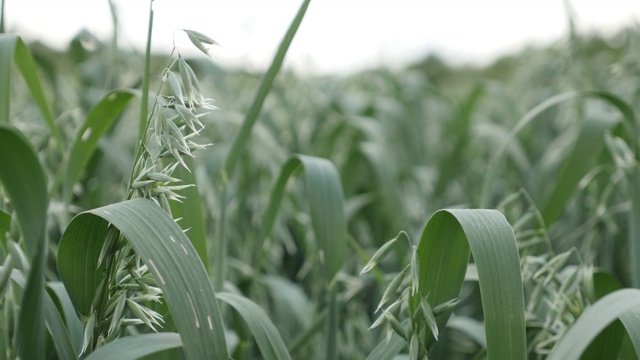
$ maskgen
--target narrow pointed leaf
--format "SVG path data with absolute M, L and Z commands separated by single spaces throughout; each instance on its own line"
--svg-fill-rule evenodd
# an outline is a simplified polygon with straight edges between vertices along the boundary
M 105 134 L 118 117 L 120 116 L 131 99 L 134 97 L 135 93 L 129 90 L 115 90 L 104 96 L 91 110 L 88 114 L 84 122 L 77 132 L 70 150 L 66 168 L 62 173 L 64 177 L 63 184 L 63 193 L 67 201 L 70 200 L 72 187 L 79 178 L 83 170 L 93 154 L 101 137 Z
M 61 151 L 63 146 L 62 139 L 52 113 L 43 92 L 36 67 L 32 56 L 29 50 L 20 37 L 14 34 L 0 34 L 0 50 L 2 50 L 0 57 L 0 73 L 2 80 L 0 91 L 0 116 L 0 121 L 9 121 L 9 107 L 11 63 L 15 63 L 27 86 L 34 102 L 40 111 L 57 143 L 58 147 Z
M 35 152 L 29 143 L 20 132 L 5 124 L 0 124 L 0 181 L 16 213 L 21 232 L 25 240 L 26 249 L 31 261 L 31 267 L 22 300 L 17 332 L 17 340 L 18 354 L 25 359 L 42 358 L 44 354 L 45 323 L 43 318 L 44 266 L 46 247 L 45 227 L 48 204 L 48 196 L 45 176 Z

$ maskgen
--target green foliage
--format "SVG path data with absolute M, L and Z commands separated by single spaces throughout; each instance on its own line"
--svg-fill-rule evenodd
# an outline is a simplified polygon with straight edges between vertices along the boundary
M 0 35 L 0 358 L 103 359 L 160 358 L 309 359 L 560 359 L 637 358 L 640 353 L 640 190 L 637 105 L 640 101 L 640 69 L 636 61 L 640 40 L 637 29 L 625 30 L 611 39 L 581 37 L 573 28 L 569 38 L 551 47 L 525 50 L 482 69 L 452 67 L 436 56 L 402 70 L 375 69 L 338 77 L 298 76 L 282 69 L 287 51 L 310 5 L 303 1 L 264 75 L 223 70 L 206 57 L 217 43 L 205 33 L 183 29 L 198 55 L 190 58 L 176 49 L 168 56 L 154 56 L 148 40 L 145 57 L 117 50 L 115 34 L 110 46 L 86 31 L 75 36 L 66 53 L 26 44 L 15 34 Z M 150 6 L 148 31 L 151 39 L 154 14 Z

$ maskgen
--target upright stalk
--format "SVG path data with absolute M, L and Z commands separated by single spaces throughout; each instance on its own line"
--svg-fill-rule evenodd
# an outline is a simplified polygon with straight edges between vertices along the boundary
M 631 200 L 631 209 L 628 217 L 629 233 L 628 237 L 629 241 L 629 258 L 630 278 L 631 286 L 635 288 L 640 288 L 640 187 L 640 170 L 637 166 L 630 170 L 627 176 L 627 184 L 628 190 Z
M 216 274 L 214 274 L 214 279 L 215 290 L 220 291 L 224 283 L 226 276 L 226 263 L 228 243 L 226 227 L 226 189 L 227 183 L 233 176 L 234 170 L 240 155 L 244 150 L 251 134 L 252 128 L 256 122 L 260 113 L 265 100 L 272 87 L 274 80 L 280 69 L 289 47 L 303 19 L 309 4 L 311 0 L 304 0 L 279 46 L 278 50 L 262 80 L 259 88 L 240 128 L 231 145 L 230 150 L 225 159 L 220 172 L 221 212 L 219 222 L 219 235 L 214 256 Z
M 154 13 L 153 12 L 153 0 L 150 0 L 148 27 L 147 40 L 145 52 L 145 60 L 143 77 L 142 82 L 142 94 L 140 114 L 138 140 L 141 143 L 144 139 L 144 135 L 147 124 L 148 114 L 148 102 L 149 86 L 150 68 L 151 46 Z M 138 154 L 136 154 L 135 159 L 138 159 Z
M 328 302 L 328 312 L 326 320 L 325 347 L 325 360 L 338 359 L 338 315 L 337 292 L 335 281 L 333 284 L 329 285 Z
M 4 33 L 5 32 L 5 28 L 4 19 L 5 18 L 4 13 L 4 0 L 0 0 L 0 33 Z

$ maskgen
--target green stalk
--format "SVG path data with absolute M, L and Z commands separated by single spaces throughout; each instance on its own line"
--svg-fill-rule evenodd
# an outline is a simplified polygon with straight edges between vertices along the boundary
M 145 130 L 147 126 L 148 112 L 148 100 L 149 86 L 150 68 L 151 46 L 153 23 L 153 0 L 150 0 L 149 12 L 148 29 L 147 40 L 145 54 L 145 60 L 143 77 L 142 82 L 142 96 L 140 113 L 140 117 L 138 141 L 143 143 Z M 138 159 L 138 154 L 136 154 L 135 159 Z
M 4 33 L 5 32 L 4 15 L 4 0 L 0 0 L 0 33 Z
M 338 359 L 338 312 L 337 295 L 336 284 L 331 284 L 328 295 L 328 312 L 326 320 L 325 347 L 325 359 L 327 360 Z
M 631 201 L 631 209 L 628 217 L 629 233 L 629 262 L 631 287 L 640 288 L 640 193 L 638 187 L 640 184 L 640 170 L 637 166 L 627 174 L 628 190 Z
M 240 155 L 243 152 L 250 137 L 252 129 L 256 122 L 260 113 L 265 100 L 272 87 L 274 80 L 282 65 L 286 54 L 291 43 L 303 19 L 309 4 L 311 0 L 304 0 L 281 42 L 277 51 L 267 71 L 262 79 L 260 86 L 248 111 L 241 127 L 234 139 L 231 145 L 230 150 L 223 163 L 220 173 L 221 207 L 221 211 L 219 225 L 219 240 L 217 243 L 214 257 L 216 273 L 214 283 L 216 292 L 220 290 L 225 279 L 228 242 L 226 227 L 226 189 L 227 183 L 232 176 L 236 165 Z

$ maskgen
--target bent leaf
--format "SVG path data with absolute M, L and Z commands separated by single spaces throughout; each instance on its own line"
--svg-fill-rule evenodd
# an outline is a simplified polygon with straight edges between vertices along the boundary
M 437 211 L 431 218 L 423 231 L 418 249 L 419 263 L 419 290 L 423 296 L 429 295 L 430 302 L 437 304 L 459 297 L 471 251 L 477 268 L 485 325 L 487 348 L 487 357 L 493 359 L 521 359 L 526 358 L 524 295 L 517 246 L 512 229 L 502 214 L 494 210 L 466 210 L 454 209 Z M 437 317 L 439 328 L 445 325 L 451 313 L 450 310 Z
M 566 360 L 579 359 L 584 351 L 598 334 L 603 330 L 612 322 L 620 317 L 626 328 L 633 324 L 633 331 L 628 332 L 630 336 L 639 335 L 637 330 L 639 317 L 635 316 L 635 310 L 640 307 L 640 290 L 636 289 L 622 289 L 609 294 L 601 299 L 585 310 L 558 343 L 549 356 L 547 360 Z M 639 343 L 639 339 L 632 337 L 632 341 L 635 345 Z M 631 311 L 626 315 L 627 311 Z
M 276 182 L 271 192 L 261 232 L 261 241 L 265 240 L 272 230 L 280 203 L 284 194 L 285 188 L 289 178 L 299 170 L 303 169 L 306 186 L 306 195 L 308 199 L 313 228 L 320 253 L 320 259 L 325 274 L 330 282 L 341 268 L 346 254 L 346 223 L 344 211 L 344 197 L 339 175 L 333 163 L 326 159 L 302 155 L 292 155 L 284 165 Z
M 215 295 L 204 267 L 190 241 L 169 215 L 151 201 L 139 198 L 118 203 L 84 212 L 76 216 L 70 223 L 61 239 L 58 252 L 58 267 L 61 278 L 71 298 L 83 315 L 88 314 L 92 298 L 101 275 L 101 268 L 95 269 L 108 224 L 117 228 L 131 244 L 136 252 L 150 269 L 163 293 L 177 330 L 181 335 L 187 357 L 193 359 L 207 358 L 226 359 L 227 355 L 223 325 Z
M 61 152 L 63 145 L 62 138 L 57 127 L 52 113 L 44 95 L 33 58 L 29 50 L 20 37 L 14 34 L 0 34 L 0 79 L 4 79 L 0 83 L 0 111 L 0 121 L 8 121 L 10 112 L 10 92 L 11 62 L 15 63 L 25 82 L 35 103 L 45 120 Z
M 290 355 L 277 329 L 264 311 L 260 307 L 250 300 L 242 296 L 227 292 L 217 294 L 217 298 L 223 301 L 234 308 L 242 317 L 247 322 L 249 329 L 252 333 L 260 349 L 261 354 L 264 359 L 282 360 L 291 359 Z
M 135 94 L 130 90 L 115 90 L 104 96 L 91 110 L 88 114 L 84 122 L 77 132 L 72 145 L 67 163 L 66 170 L 62 172 L 64 177 L 62 189 L 65 199 L 68 201 L 71 195 L 71 189 L 94 152 L 102 135 L 107 131 L 123 111 Z
M 31 261 L 31 267 L 22 300 L 17 331 L 18 347 L 18 354 L 24 358 L 41 358 L 44 353 L 44 331 L 45 325 L 43 317 L 44 265 L 46 250 L 45 223 L 48 204 L 48 195 L 45 175 L 35 152 L 29 143 L 20 132 L 7 125 L 0 124 L 0 183 L 3 187 L 15 211 L 21 232 L 24 238 L 26 249 Z

